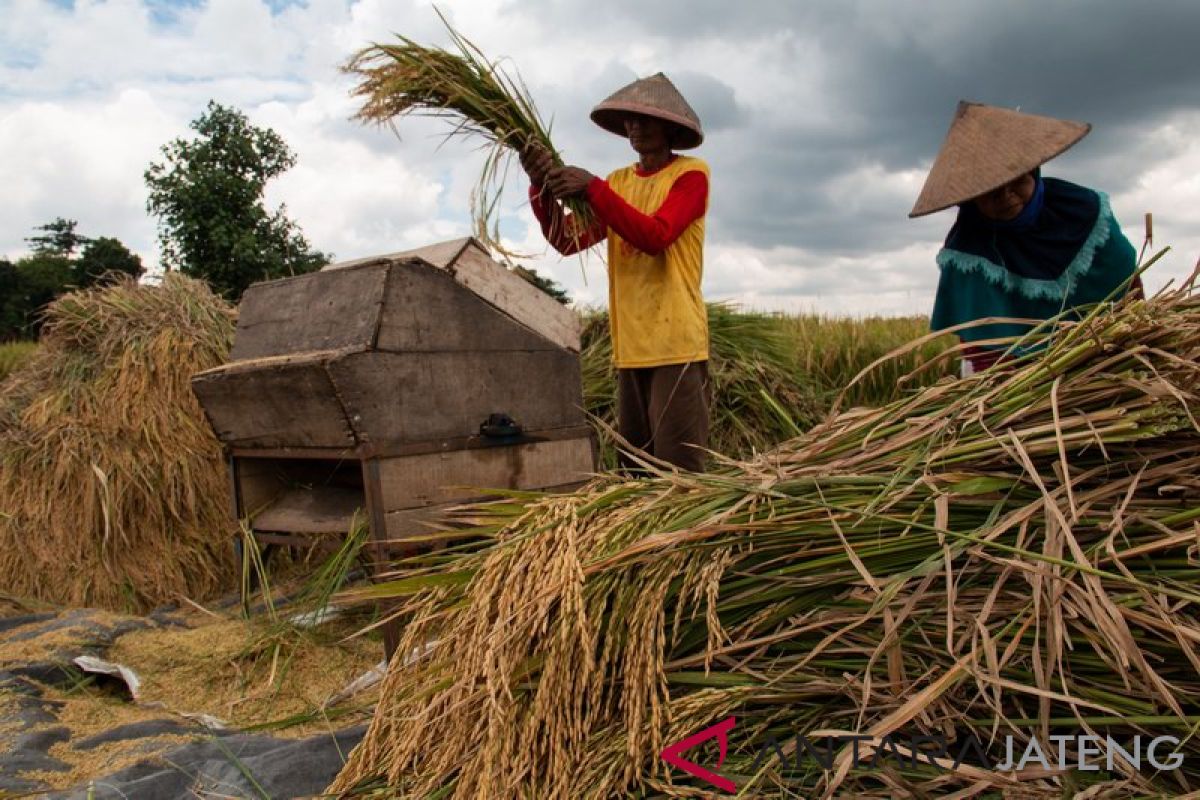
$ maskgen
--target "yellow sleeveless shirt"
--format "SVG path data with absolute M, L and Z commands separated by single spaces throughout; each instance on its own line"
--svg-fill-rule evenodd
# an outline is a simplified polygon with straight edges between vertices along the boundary
M 608 232 L 609 314 L 615 366 L 619 368 L 641 368 L 705 360 L 709 356 L 707 314 L 701 292 L 705 219 L 704 214 L 688 226 L 676 241 L 658 255 L 649 255 L 634 248 L 610 228 Z M 607 179 L 611 188 L 628 203 L 643 213 L 652 214 L 662 205 L 676 179 L 690 171 L 701 171 L 708 177 L 709 169 L 703 160 L 678 155 L 670 164 L 649 176 L 639 176 L 634 165 L 612 172 Z

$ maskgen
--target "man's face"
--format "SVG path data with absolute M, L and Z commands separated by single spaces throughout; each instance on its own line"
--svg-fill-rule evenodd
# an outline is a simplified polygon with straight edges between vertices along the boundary
M 631 113 L 625 117 L 625 130 L 633 149 L 640 154 L 656 152 L 665 149 L 669 149 L 668 132 L 667 124 L 661 120 L 649 116 Z
M 972 200 L 977 210 L 984 216 L 992 220 L 1003 221 L 1011 220 L 1018 216 L 1032 197 L 1037 184 L 1031 172 Z

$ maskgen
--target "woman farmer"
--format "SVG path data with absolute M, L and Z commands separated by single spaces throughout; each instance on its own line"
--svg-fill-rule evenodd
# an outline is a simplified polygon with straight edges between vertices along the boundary
M 698 116 L 666 76 L 660 73 L 625 86 L 592 109 L 591 119 L 604 130 L 627 138 L 639 159 L 602 179 L 577 166 L 555 167 L 550 152 L 537 146 L 528 147 L 521 160 L 531 180 L 530 203 L 548 241 L 560 254 L 569 255 L 607 240 L 610 326 L 617 377 L 619 432 L 630 444 L 681 469 L 701 471 L 708 439 L 708 325 L 701 287 L 709 170 L 704 161 L 673 152 L 699 146 L 704 138 Z M 572 197 L 585 197 L 595 221 L 584 229 L 558 203 Z M 632 466 L 630 459 L 622 454 L 622 465 Z
M 1072 146 L 1090 131 L 1091 125 L 1044 117 L 976 103 L 960 102 L 949 131 L 909 217 L 918 217 L 958 205 L 957 218 L 936 258 L 941 275 L 930 325 L 936 331 L 993 316 L 1042 321 L 1081 306 L 1118 298 L 1131 288 L 1141 291 L 1139 281 L 1130 286 L 1137 254 L 1115 220 L 1106 194 L 1062 180 L 1041 176 L 1040 166 Z M 966 375 L 995 363 L 1008 347 L 984 341 L 1026 334 L 1032 326 L 1006 322 L 971 326 L 956 332 L 965 345 L 963 371 Z

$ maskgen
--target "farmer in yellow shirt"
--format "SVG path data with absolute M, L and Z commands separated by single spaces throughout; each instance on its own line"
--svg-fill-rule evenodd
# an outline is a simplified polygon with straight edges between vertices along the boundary
M 672 152 L 699 146 L 704 137 L 697 115 L 666 76 L 660 73 L 622 88 L 594 108 L 590 118 L 605 130 L 628 138 L 639 159 L 602 179 L 577 166 L 555 168 L 550 153 L 536 145 L 525 149 L 521 160 L 531 180 L 530 202 L 549 243 L 565 256 L 607 240 L 610 326 L 618 381 L 618 431 L 631 445 L 684 470 L 703 470 L 709 428 L 708 331 L 706 310 L 701 293 L 704 235 L 708 196 L 708 166 L 704 161 Z M 562 199 L 583 196 L 593 210 L 595 221 L 584 230 L 561 208 Z

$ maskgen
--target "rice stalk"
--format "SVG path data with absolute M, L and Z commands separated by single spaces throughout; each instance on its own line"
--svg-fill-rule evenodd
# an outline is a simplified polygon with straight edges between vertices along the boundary
M 501 254 L 513 256 L 502 244 L 497 214 L 503 186 L 512 159 L 526 144 L 537 143 L 551 152 L 558 167 L 564 164 L 522 78 L 516 73 L 511 74 L 497 61 L 492 60 L 450 25 L 440 11 L 436 11 L 448 31 L 452 45 L 450 49 L 422 45 L 404 36 L 397 36 L 399 43 L 375 43 L 355 53 L 341 69 L 359 80 L 351 94 L 363 99 L 355 118 L 364 122 L 394 126 L 397 119 L 411 114 L 444 118 L 451 126 L 446 138 L 464 137 L 481 139 L 486 154 L 479 184 L 471 199 L 477 237 Z M 586 201 L 571 199 L 564 203 L 573 214 L 564 220 L 569 235 L 576 237 L 589 226 L 593 214 Z

